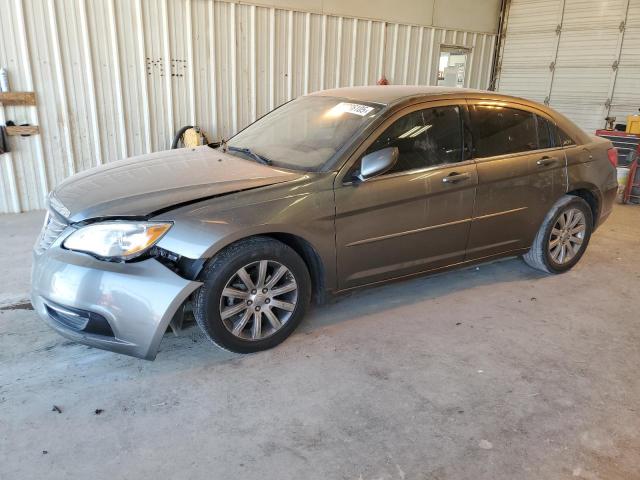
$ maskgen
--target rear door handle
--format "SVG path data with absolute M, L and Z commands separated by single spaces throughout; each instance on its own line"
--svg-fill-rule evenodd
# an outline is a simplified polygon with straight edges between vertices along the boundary
M 557 163 L 558 162 L 557 158 L 554 157 L 544 156 L 536 162 L 538 166 L 543 167 L 553 165 Z
M 442 179 L 443 184 L 444 183 L 448 183 L 453 184 L 458 182 L 467 180 L 471 178 L 471 175 L 468 173 L 459 173 L 453 172 L 447 176 Z

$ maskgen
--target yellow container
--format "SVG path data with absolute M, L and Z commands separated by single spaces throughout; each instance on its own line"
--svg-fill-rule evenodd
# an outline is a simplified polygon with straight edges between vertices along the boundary
M 640 134 L 640 115 L 629 115 L 627 118 L 627 122 L 626 133 L 635 134 Z

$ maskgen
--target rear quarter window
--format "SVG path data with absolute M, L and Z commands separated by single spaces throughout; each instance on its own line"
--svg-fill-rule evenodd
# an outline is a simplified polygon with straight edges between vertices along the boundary
M 557 144 L 562 147 L 566 147 L 571 146 L 576 144 L 575 142 L 566 132 L 559 128 L 556 128 L 557 134 Z

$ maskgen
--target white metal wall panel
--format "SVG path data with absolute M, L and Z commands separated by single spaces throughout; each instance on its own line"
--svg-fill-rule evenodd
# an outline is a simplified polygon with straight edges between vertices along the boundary
M 66 102 L 69 128 L 69 132 L 74 132 L 74 138 L 71 142 L 71 150 L 70 166 L 75 172 L 84 170 L 96 165 L 93 145 L 99 145 L 99 138 L 94 138 L 91 124 L 95 121 L 91 111 L 91 103 L 95 101 L 94 93 L 90 87 L 87 70 L 91 71 L 91 59 L 87 56 L 86 41 L 82 34 L 82 20 L 80 13 L 84 3 L 79 4 L 73 0 L 57 0 L 51 2 L 51 24 L 54 47 L 54 58 L 61 71 L 61 81 L 60 90 L 61 100 Z
M 435 84 L 441 45 L 465 46 L 470 50 L 465 84 L 475 88 L 488 88 L 496 36 L 491 33 L 457 31 L 425 26 L 409 25 L 213 0 L 4 0 L 0 9 L 0 66 L 8 67 L 13 91 L 36 91 L 38 107 L 0 107 L 0 124 L 8 120 L 40 126 L 41 135 L 11 138 L 12 153 L 0 156 L 0 213 L 43 208 L 46 193 L 69 175 L 116 159 L 169 148 L 176 129 L 195 122 L 213 139 L 227 137 L 280 104 L 307 92 L 342 86 L 374 84 L 384 74 L 392 84 Z
M 489 83 L 490 69 L 495 47 L 495 36 L 475 33 L 447 30 L 430 27 L 391 24 L 387 24 L 384 55 L 385 60 L 383 69 L 388 80 L 394 84 L 434 84 L 437 73 L 440 50 L 440 45 L 452 45 L 469 48 L 469 55 L 465 78 L 465 86 L 475 88 L 487 88 Z
M 506 35 L 500 58 L 498 90 L 548 103 L 575 121 L 588 132 L 604 126 L 604 118 L 609 115 L 633 113 L 633 100 L 638 98 L 640 57 L 638 42 L 640 38 L 640 0 L 513 0 L 509 7 Z
M 15 137 L 11 145 L 13 152 L 0 156 L 0 207 L 1 211 L 15 211 L 21 208 L 29 209 L 38 208 L 42 205 L 40 191 L 47 188 L 48 182 L 43 164 L 42 143 L 38 141 L 34 142 L 27 138 Z M 0 56 L 4 61 L 0 63 L 16 73 L 10 80 L 16 89 L 31 90 L 33 83 L 32 69 L 29 57 L 29 45 L 27 41 L 24 19 L 25 15 L 22 3 L 12 2 L 5 2 L 0 9 L 0 25 L 3 37 L 8 36 L 20 40 L 16 42 L 0 42 Z M 39 122 L 37 109 L 30 107 L 0 107 L 0 124 L 12 120 L 19 124 L 24 122 L 35 123 Z
M 103 128 L 113 133 L 117 143 L 118 159 L 151 151 L 152 146 L 151 121 L 151 113 L 149 101 L 149 79 L 155 72 L 157 65 L 151 57 L 146 53 L 144 37 L 143 4 L 141 0 L 107 0 L 103 3 L 109 4 L 106 20 L 109 30 L 108 37 L 95 39 L 109 46 L 109 54 L 102 58 L 106 66 L 100 83 L 109 84 L 114 96 L 109 98 L 113 103 L 117 115 Z M 104 161 L 111 161 L 114 157 L 105 157 Z M 96 16 L 103 13 L 95 10 Z

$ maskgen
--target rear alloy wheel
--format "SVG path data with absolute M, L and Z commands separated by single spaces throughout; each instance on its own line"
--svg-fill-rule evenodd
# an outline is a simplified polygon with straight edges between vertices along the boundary
M 592 230 L 593 220 L 591 208 L 582 198 L 571 195 L 565 195 L 559 199 L 546 216 L 534 240 L 532 247 L 523 257 L 526 263 L 532 267 L 548 273 L 561 273 L 570 269 L 578 262 L 586 250 Z
M 194 314 L 197 322 L 209 339 L 222 348 L 239 353 L 249 353 L 267 349 L 279 344 L 290 335 L 303 318 L 309 303 L 311 292 L 311 284 L 308 270 L 302 258 L 290 247 L 274 239 L 266 237 L 253 237 L 233 244 L 223 250 L 210 260 L 200 276 L 203 286 L 196 292 L 194 300 Z
M 548 250 L 552 260 L 559 265 L 567 264 L 581 251 L 586 231 L 586 222 L 584 214 L 578 208 L 572 208 L 561 212 L 549 235 Z

